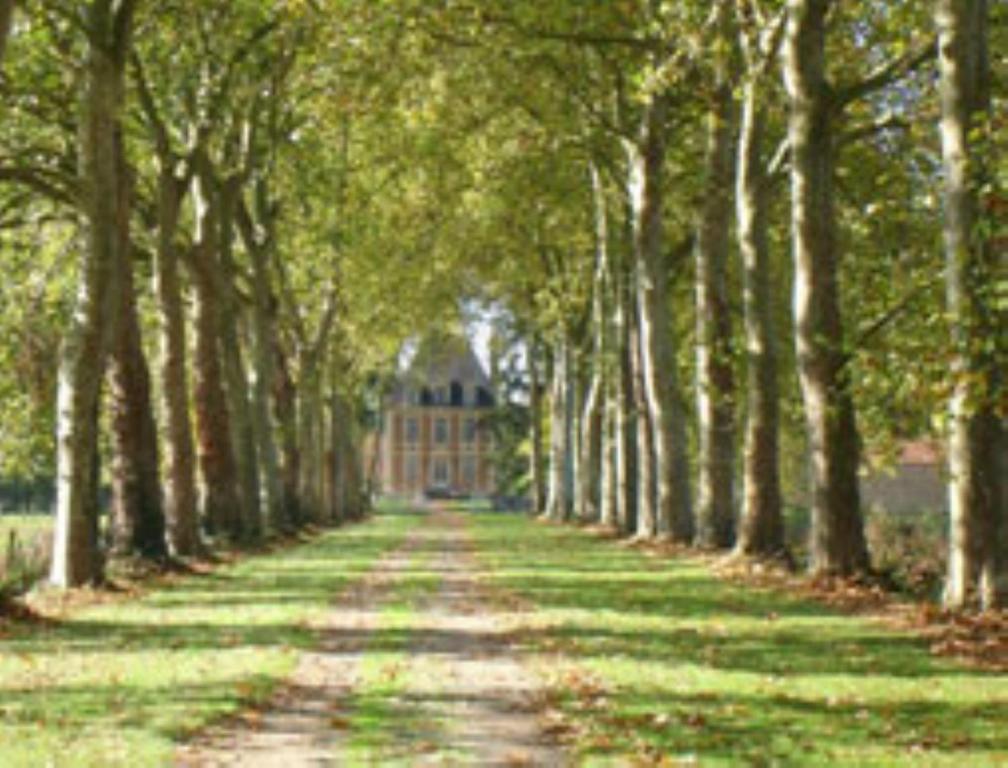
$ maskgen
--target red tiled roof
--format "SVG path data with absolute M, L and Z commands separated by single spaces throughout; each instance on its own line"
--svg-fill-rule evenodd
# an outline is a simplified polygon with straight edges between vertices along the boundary
M 904 442 L 900 448 L 899 465 L 924 465 L 931 466 L 940 464 L 945 460 L 939 443 L 935 441 L 925 440 L 918 440 Z

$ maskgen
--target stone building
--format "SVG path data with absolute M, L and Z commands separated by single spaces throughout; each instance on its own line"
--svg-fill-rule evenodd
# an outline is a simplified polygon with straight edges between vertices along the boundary
M 486 422 L 494 403 L 490 380 L 467 340 L 453 337 L 429 341 L 422 344 L 408 370 L 399 379 L 384 403 L 381 433 L 377 441 L 377 475 L 382 494 L 404 497 L 437 496 L 487 497 L 493 494 L 494 484 L 492 461 L 493 438 Z
M 945 475 L 945 460 L 939 443 L 925 440 L 907 441 L 900 446 L 898 460 L 892 468 L 871 473 L 861 479 L 862 504 L 867 509 L 876 509 L 893 514 L 946 513 L 948 502 L 947 479 Z

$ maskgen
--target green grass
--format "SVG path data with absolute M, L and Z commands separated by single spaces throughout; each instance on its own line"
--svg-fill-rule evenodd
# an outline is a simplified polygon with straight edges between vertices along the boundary
M 37 580 L 43 577 L 49 569 L 53 520 L 51 515 L 0 515 L 0 600 L 22 594 Z
M 697 561 L 660 559 L 572 530 L 532 524 L 521 517 L 476 515 L 473 528 L 495 584 L 520 595 L 536 606 L 525 637 L 531 651 L 562 654 L 559 660 L 547 657 L 557 705 L 572 725 L 581 762 L 606 765 L 630 754 L 696 760 L 703 765 L 1003 765 L 1008 763 L 1008 677 L 969 669 L 932 657 L 919 639 L 788 596 L 738 587 L 712 577 Z
M 25 514 L 2 514 L 0 518 L 0 540 L 5 546 L 12 531 L 19 539 L 38 535 L 47 535 L 51 533 L 53 524 L 53 516 L 46 514 L 31 515 Z
M 319 639 L 312 624 L 323 617 L 336 593 L 355 577 L 366 571 L 381 553 L 396 545 L 420 518 L 405 514 L 386 514 L 368 524 L 326 533 L 307 545 L 248 559 L 205 576 L 187 577 L 157 589 L 138 600 L 127 600 L 76 611 L 66 620 L 47 628 L 25 627 L 0 640 L 0 763 L 4 766 L 142 766 L 170 764 L 176 741 L 210 722 L 266 697 L 279 681 L 292 670 L 299 650 L 314 646 Z

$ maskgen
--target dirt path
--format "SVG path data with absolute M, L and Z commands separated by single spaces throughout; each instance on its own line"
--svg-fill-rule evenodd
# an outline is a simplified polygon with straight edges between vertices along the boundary
M 539 682 L 524 666 L 510 642 L 508 617 L 494 609 L 480 585 L 477 563 L 463 515 L 435 510 L 410 534 L 402 546 L 384 556 L 370 574 L 341 596 L 323 628 L 325 640 L 320 650 L 305 654 L 292 677 L 264 711 L 248 715 L 208 732 L 178 752 L 178 765 L 193 768 L 205 766 L 277 766 L 418 765 L 563 766 L 566 762 L 561 751 L 544 737 L 534 703 L 540 698 Z M 395 623 L 389 625 L 389 611 L 398 608 Z

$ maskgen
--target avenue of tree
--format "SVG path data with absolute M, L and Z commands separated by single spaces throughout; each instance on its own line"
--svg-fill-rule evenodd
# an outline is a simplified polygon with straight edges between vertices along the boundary
M 521 350 L 530 418 L 528 490 L 537 511 L 557 521 L 595 522 L 631 535 L 767 558 L 785 557 L 784 498 L 798 499 L 810 509 L 809 570 L 849 577 L 872 569 L 857 479 L 866 465 L 883 463 L 901 440 L 936 437 L 946 445 L 949 498 L 948 606 L 994 608 L 1008 599 L 1008 120 L 1008 7 L 983 0 L 761 0 L 568 2 L 416 0 L 0 0 L 0 251 L 6 279 L 0 290 L 0 475 L 57 477 L 57 519 L 51 580 L 64 588 L 100 581 L 107 557 L 187 557 L 214 541 L 252 545 L 268 534 L 361 516 L 368 491 L 363 441 L 401 344 L 425 330 L 456 326 L 474 304 L 498 308 L 497 346 Z M 100 489 L 108 477 L 112 492 L 107 531 L 100 527 Z

